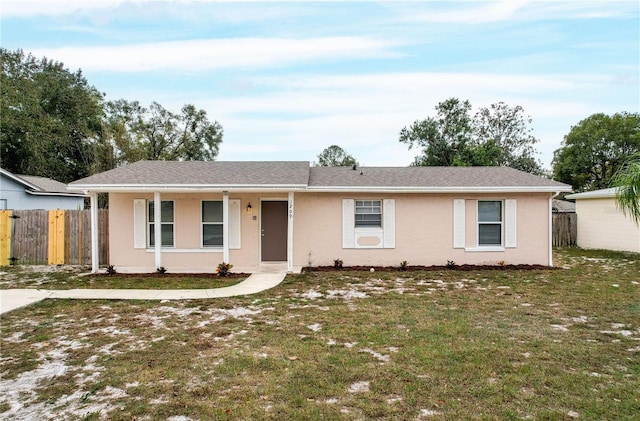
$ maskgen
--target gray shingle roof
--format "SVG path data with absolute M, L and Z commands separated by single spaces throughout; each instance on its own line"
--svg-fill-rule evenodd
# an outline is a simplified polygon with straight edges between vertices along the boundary
M 323 167 L 311 167 L 309 187 L 334 186 L 355 187 L 359 186 L 368 187 L 385 187 L 396 188 L 407 187 L 456 188 L 473 187 L 557 187 L 565 191 L 568 185 L 506 167 L 364 167 L 355 169 L 344 167 L 337 168 Z
M 16 175 L 0 167 L 0 172 L 2 176 L 12 180 L 22 185 L 27 193 L 35 195 L 77 196 L 84 196 L 84 194 L 74 191 L 69 190 L 66 184 L 46 177 L 23 175 Z
M 303 161 L 234 162 L 214 161 L 140 161 L 125 166 L 101 173 L 70 183 L 71 186 L 90 185 L 174 185 L 243 186 L 296 185 L 307 186 L 308 180 L 309 162 Z
M 305 161 L 228 162 L 220 161 L 141 161 L 73 182 L 69 186 L 89 189 L 110 188 L 143 186 L 182 187 L 196 186 L 201 188 L 214 187 L 268 187 L 273 186 L 301 188 L 311 190 L 386 190 L 435 191 L 470 189 L 503 189 L 511 187 L 534 191 L 570 191 L 568 185 L 513 169 L 502 167 L 358 167 L 355 171 L 350 167 L 312 167 Z
M 67 190 L 67 185 L 61 182 L 48 178 L 44 177 L 23 175 L 19 175 L 20 178 L 37 187 L 40 191 L 44 192 L 61 193 L 66 193 L 75 194 Z
M 552 208 L 554 212 L 559 213 L 575 213 L 576 209 L 576 207 L 575 203 L 563 200 L 555 199 L 553 199 L 552 204 Z

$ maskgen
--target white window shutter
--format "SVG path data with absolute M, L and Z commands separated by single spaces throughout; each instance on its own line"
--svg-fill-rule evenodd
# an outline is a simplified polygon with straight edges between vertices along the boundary
M 355 199 L 343 199 L 342 204 L 342 232 L 343 248 L 355 248 Z
M 465 199 L 454 199 L 454 204 L 453 208 L 454 213 L 453 218 L 453 248 L 465 248 L 466 244 L 465 233 L 466 229 L 465 224 L 466 219 L 465 212 L 466 205 L 465 203 Z
M 229 249 L 241 249 L 241 201 L 238 199 L 229 199 Z
M 383 219 L 384 217 L 383 226 L 384 231 L 383 248 L 395 248 L 395 199 L 383 199 Z
M 147 208 L 145 199 L 134 199 L 133 203 L 134 205 L 134 249 L 142 249 L 146 248 L 146 208 Z
M 516 247 L 516 199 L 505 199 L 505 247 L 514 248 Z

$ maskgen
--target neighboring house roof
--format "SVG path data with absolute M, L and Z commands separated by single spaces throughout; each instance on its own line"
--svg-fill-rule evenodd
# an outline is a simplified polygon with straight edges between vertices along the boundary
M 0 173 L 10 179 L 24 186 L 26 193 L 34 195 L 47 195 L 64 196 L 81 197 L 85 196 L 81 192 L 69 190 L 66 184 L 49 178 L 36 176 L 20 175 L 16 175 L 6 170 L 0 168 Z
M 614 198 L 616 195 L 617 188 L 606 188 L 608 189 L 603 189 L 581 193 L 577 193 L 565 196 L 566 198 L 571 199 L 595 199 L 610 198 Z
M 576 209 L 575 203 L 564 200 L 554 199 L 553 198 L 552 205 L 553 212 L 562 213 L 575 213 Z
M 513 192 L 542 191 L 546 192 L 571 191 L 571 186 L 506 167 L 358 167 L 354 170 L 350 167 L 311 167 L 307 161 L 246 162 L 200 161 L 141 161 L 70 183 L 70 187 L 77 190 L 110 191 L 173 191 L 208 189 L 232 190 L 237 189 L 288 189 L 314 191 L 441 192 L 455 192 L 474 191 L 493 192 L 508 191 Z

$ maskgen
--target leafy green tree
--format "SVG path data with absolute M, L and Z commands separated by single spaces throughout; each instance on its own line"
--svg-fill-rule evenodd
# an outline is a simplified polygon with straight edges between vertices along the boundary
M 323 150 L 322 153 L 318 155 L 318 163 L 314 166 L 353 166 L 358 164 L 355 158 L 347 153 L 344 149 L 337 145 L 331 145 Z
M 601 189 L 609 187 L 614 176 L 629 157 L 636 153 L 640 152 L 640 114 L 623 112 L 611 116 L 600 113 L 592 115 L 576 124 L 565 137 L 561 147 L 554 152 L 553 167 L 554 179 L 573 185 L 574 191 L 581 191 Z
M 465 165 L 468 154 L 468 149 L 472 133 L 470 112 L 471 108 L 469 101 L 461 101 L 455 98 L 450 98 L 435 107 L 437 113 L 435 117 L 429 117 L 423 120 L 417 120 L 411 126 L 403 128 L 400 133 L 400 142 L 407 144 L 410 150 L 415 147 L 422 149 L 422 153 L 415 158 L 412 165 L 419 166 L 442 166 Z
M 640 225 L 640 153 L 633 156 L 621 167 L 613 178 L 612 185 L 617 188 L 616 195 L 616 200 L 618 207 L 622 210 L 625 215 L 629 215 L 637 225 Z
M 111 148 L 117 165 L 143 160 L 214 160 L 218 153 L 223 134 L 222 126 L 216 121 L 210 122 L 205 111 L 201 110 L 190 104 L 183 106 L 180 113 L 176 114 L 166 109 L 156 102 L 152 102 L 148 108 L 143 107 L 136 101 L 127 101 L 123 99 L 106 103 L 106 114 L 103 131 L 102 149 Z
M 461 101 L 455 98 L 451 98 L 436 105 L 436 116 L 414 122 L 411 126 L 403 128 L 400 134 L 400 142 L 408 144 L 410 149 L 414 147 L 421 148 L 422 152 L 414 160 L 412 165 L 427 166 L 507 166 L 533 173 L 542 173 L 540 163 L 534 157 L 535 151 L 533 146 L 538 140 L 531 135 L 532 129 L 527 126 L 531 121 L 531 117 L 525 117 L 522 106 L 511 107 L 502 102 L 483 108 L 472 118 L 470 114 L 472 106 L 468 101 Z
M 0 47 L 0 62 L 2 69 L 0 76 L 0 165 L 13 173 L 45 176 L 64 182 L 69 182 L 81 177 L 90 175 L 94 156 L 93 145 L 101 127 L 102 107 L 102 94 L 87 82 L 81 71 L 71 72 L 60 63 L 45 58 L 37 59 L 21 50 L 11 51 Z
M 481 108 L 474 118 L 473 122 L 474 144 L 482 147 L 486 152 L 483 161 L 496 166 L 505 166 L 521 170 L 526 172 L 540 174 L 542 170 L 540 163 L 534 158 L 535 150 L 533 146 L 539 140 L 532 135 L 532 129 L 528 126 L 532 121 L 531 116 L 524 116 L 524 109 L 520 106 L 511 107 L 503 102 L 490 105 L 490 108 Z

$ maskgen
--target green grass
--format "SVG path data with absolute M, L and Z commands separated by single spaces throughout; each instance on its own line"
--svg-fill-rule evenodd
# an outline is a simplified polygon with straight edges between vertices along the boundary
M 496 270 L 468 272 L 449 270 L 422 272 L 312 272 L 287 277 L 280 286 L 252 297 L 199 301 L 170 302 L 49 300 L 2 316 L 2 389 L 16 392 L 0 398 L 0 419 L 28 413 L 38 418 L 131 420 L 135 418 L 162 419 L 180 415 L 194 419 L 346 419 L 501 419 L 637 419 L 640 406 L 640 255 L 563 248 L 556 251 L 557 264 L 564 269 L 525 271 Z M 13 412 L 19 400 L 24 408 Z
M 229 277 L 219 277 L 214 274 L 208 274 L 200 276 L 185 274 L 149 274 L 137 276 L 117 274 L 107 275 L 103 272 L 97 274 L 87 275 L 91 269 L 77 266 L 22 266 L 5 266 L 0 269 L 0 288 L 32 288 L 57 290 L 62 289 L 199 289 L 220 288 L 234 285 L 246 279 L 245 275 L 231 273 Z

